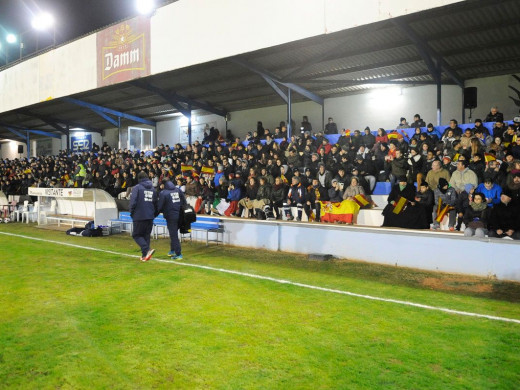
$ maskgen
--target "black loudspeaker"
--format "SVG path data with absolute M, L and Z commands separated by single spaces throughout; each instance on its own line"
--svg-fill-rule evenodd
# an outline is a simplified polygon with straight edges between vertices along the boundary
M 469 109 L 473 109 L 477 107 L 477 87 L 466 87 L 468 88 L 464 88 L 464 108 Z
M 23 154 L 24 152 L 24 146 L 22 145 L 18 145 L 18 154 Z

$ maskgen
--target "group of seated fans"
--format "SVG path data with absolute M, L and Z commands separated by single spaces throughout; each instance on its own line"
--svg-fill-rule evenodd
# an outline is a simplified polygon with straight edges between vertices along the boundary
M 499 113 L 490 112 L 494 127 L 490 130 L 479 120 L 463 131 L 454 119 L 442 132 L 416 115 L 411 125 L 402 117 L 397 129 L 388 132 L 381 128 L 373 134 L 368 127 L 361 131 L 342 130 L 337 135 L 337 126 L 330 117 L 324 132 L 312 133 L 312 127 L 305 116 L 301 127 L 288 138 L 284 123 L 272 132 L 258 122 L 256 131 L 248 133 L 246 139 L 234 138 L 223 139 L 213 128 L 204 140 L 185 147 L 161 145 L 149 153 L 113 149 L 105 144 L 101 147 L 95 145 L 92 151 L 72 154 L 62 150 L 57 156 L 44 156 L 28 159 L 4 160 L 0 162 L 1 189 L 6 195 L 27 193 L 28 186 L 101 188 L 116 197 L 127 197 L 141 170 L 148 174 L 154 187 L 160 190 L 165 179 L 173 180 L 185 193 L 188 201 L 198 213 L 264 219 L 302 220 L 304 212 L 309 221 L 355 223 L 358 210 L 374 206 L 370 196 L 378 182 L 389 182 L 392 186 L 384 212 L 384 226 L 417 229 L 439 229 L 442 219 L 447 218 L 449 230 L 460 230 L 464 223 L 464 235 L 520 238 L 520 117 L 511 124 L 505 124 Z

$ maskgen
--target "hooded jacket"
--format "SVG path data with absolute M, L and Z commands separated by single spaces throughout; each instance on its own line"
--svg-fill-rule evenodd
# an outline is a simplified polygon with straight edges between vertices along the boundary
M 133 221 L 153 220 L 157 214 L 157 194 L 150 179 L 141 180 L 137 185 L 133 187 L 130 200 L 129 210 L 132 217 Z
M 158 205 L 158 213 L 162 212 L 164 217 L 168 222 L 178 220 L 181 209 L 186 205 L 186 199 L 182 191 L 177 187 L 170 181 L 166 181 L 164 189 L 160 192 L 159 196 Z

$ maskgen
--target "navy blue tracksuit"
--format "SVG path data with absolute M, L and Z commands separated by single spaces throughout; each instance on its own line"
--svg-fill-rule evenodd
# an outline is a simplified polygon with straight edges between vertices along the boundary
M 170 250 L 177 255 L 181 255 L 181 246 L 179 241 L 178 232 L 179 227 L 178 226 L 179 216 L 182 208 L 187 204 L 184 193 L 170 181 L 166 181 L 165 184 L 164 189 L 160 192 L 158 204 L 158 212 L 162 213 L 167 222 L 168 231 L 170 236 L 171 246 Z
M 141 181 L 132 189 L 129 208 L 130 213 L 133 220 L 133 229 L 132 236 L 137 244 L 140 246 L 143 257 L 145 257 L 150 249 L 150 244 L 151 234 L 153 227 L 153 220 L 157 214 L 157 194 L 150 179 L 146 179 Z

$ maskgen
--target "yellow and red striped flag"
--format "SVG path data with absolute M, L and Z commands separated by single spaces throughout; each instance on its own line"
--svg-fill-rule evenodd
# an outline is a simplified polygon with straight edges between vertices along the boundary
M 485 162 L 488 163 L 490 161 L 494 161 L 496 160 L 496 156 L 490 153 L 484 153 Z
M 406 207 L 408 200 L 405 198 L 401 196 L 400 196 L 393 208 L 392 212 L 397 215 L 401 213 Z
M 336 222 L 353 223 L 354 219 L 354 216 L 358 214 L 360 208 L 359 204 L 353 201 L 349 200 L 344 200 L 341 202 L 334 203 L 330 202 L 320 202 L 321 206 L 320 219 L 323 222 Z
M 193 170 L 193 166 L 192 165 L 188 165 L 182 164 L 181 167 L 181 171 L 184 172 L 188 172 Z
M 215 173 L 215 168 L 206 166 L 203 166 L 201 170 L 201 173 L 206 174 L 214 175 Z
M 359 194 L 355 196 L 354 195 L 353 199 L 361 208 L 366 206 L 371 203 L 370 202 L 363 194 Z

